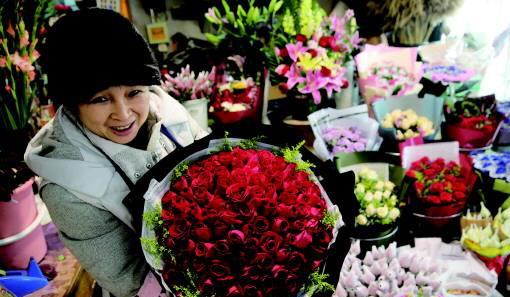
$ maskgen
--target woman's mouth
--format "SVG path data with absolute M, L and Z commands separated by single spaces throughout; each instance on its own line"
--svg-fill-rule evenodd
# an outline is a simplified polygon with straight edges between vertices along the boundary
M 128 135 L 132 132 L 134 125 L 135 122 L 134 121 L 128 125 L 120 126 L 111 126 L 110 128 L 113 133 L 118 136 L 124 136 Z

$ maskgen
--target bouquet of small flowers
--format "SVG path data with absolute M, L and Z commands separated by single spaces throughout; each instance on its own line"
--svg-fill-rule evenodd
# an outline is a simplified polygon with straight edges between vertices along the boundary
M 408 109 L 403 111 L 399 109 L 396 109 L 391 112 L 385 115 L 383 121 L 382 119 L 381 127 L 387 129 L 395 129 L 396 134 L 395 135 L 396 139 L 400 141 L 416 137 L 426 137 L 432 135 L 434 131 L 433 123 L 427 118 L 422 116 L 418 116 L 414 110 Z
M 402 146 L 398 142 L 406 141 L 431 140 L 435 138 L 443 116 L 443 98 L 431 96 L 427 94 L 424 98 L 419 98 L 415 95 L 379 100 L 372 105 L 376 120 L 380 123 L 380 133 L 385 140 L 385 144 L 389 150 L 396 149 L 397 145 Z
M 210 72 L 205 71 L 199 72 L 197 76 L 195 72 L 190 70 L 190 66 L 186 65 L 181 71 L 174 76 L 172 76 L 168 73 L 164 75 L 164 80 L 162 85 L 163 89 L 180 102 L 204 98 L 209 98 L 212 94 L 213 90 L 214 80 L 216 75 L 214 66 Z
M 310 164 L 300 159 L 299 146 L 282 150 L 276 154 L 277 148 L 250 140 L 228 139 L 210 144 L 209 148 L 196 152 L 175 167 L 161 183 L 154 186 L 158 191 L 150 190 L 146 193 L 158 193 L 148 197 L 146 205 L 143 243 L 148 262 L 161 272 L 166 286 L 171 290 L 185 296 L 294 296 L 305 287 L 303 292 L 309 294 L 318 288 L 334 288 L 326 283 L 318 271 L 341 220 L 337 207 L 333 206 L 310 170 Z
M 238 55 L 228 57 L 228 65 L 219 65 L 216 72 L 215 87 L 211 99 L 211 104 L 209 110 L 221 123 L 226 124 L 233 123 L 248 118 L 257 118 L 260 105 L 260 87 L 252 77 L 245 77 L 243 69 L 246 58 Z
M 341 152 L 348 152 L 364 151 L 366 147 L 367 140 L 363 138 L 360 131 L 355 127 L 351 127 L 347 129 L 341 128 L 327 127 L 322 132 L 322 136 L 327 145 L 328 149 L 332 155 Z
M 325 108 L 308 115 L 308 119 L 312 128 L 315 138 L 313 146 L 317 155 L 323 160 L 332 159 L 338 153 L 345 153 L 361 151 L 377 151 L 382 143 L 382 139 L 378 134 L 379 125 L 375 120 L 368 117 L 366 106 L 363 108 L 356 107 L 341 109 Z
M 380 99 L 392 96 L 400 96 L 416 94 L 421 90 L 422 86 L 419 82 L 421 78 L 421 63 L 417 61 L 417 53 L 416 48 L 399 48 L 384 46 L 385 45 L 373 46 L 367 45 L 364 51 L 357 55 L 355 59 L 359 74 L 359 83 L 361 93 L 366 103 L 370 104 Z
M 390 181 L 385 181 L 379 177 L 376 171 L 364 167 L 356 176 L 356 181 L 355 194 L 360 205 L 359 215 L 356 218 L 356 224 L 362 226 L 366 226 L 378 224 L 386 225 L 394 223 L 400 215 L 400 211 L 398 207 L 398 201 L 397 197 L 394 193 L 395 184 Z
M 359 39 L 356 34 L 350 29 L 354 21 L 353 16 L 353 12 L 349 9 L 342 19 L 335 16 L 324 19 L 316 33 L 309 38 L 304 35 L 296 35 L 296 42 L 286 44 L 285 47 L 275 49 L 279 64 L 275 71 L 279 75 L 285 80 L 281 87 L 287 91 L 292 91 L 302 94 L 312 94 L 314 104 L 320 104 L 322 99 L 321 91 L 325 91 L 328 97 L 332 97 L 333 91 L 340 92 L 342 88 L 347 87 L 347 81 L 345 77 L 346 71 L 345 65 L 351 58 L 350 54 L 359 44 Z

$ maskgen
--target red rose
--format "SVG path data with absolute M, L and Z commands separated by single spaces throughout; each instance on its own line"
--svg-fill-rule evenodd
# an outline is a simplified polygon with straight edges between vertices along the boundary
M 263 233 L 260 239 L 260 241 L 261 249 L 267 253 L 276 254 L 282 242 L 282 237 L 278 234 L 274 232 L 270 231 Z
M 322 76 L 326 77 L 330 77 L 332 72 L 331 71 L 329 68 L 322 66 L 320 70 L 320 72 L 322 75 Z
M 444 188 L 443 184 L 440 182 L 435 182 L 430 185 L 430 191 L 434 193 L 439 193 L 443 192 Z
M 279 233 L 286 233 L 289 227 L 289 225 L 288 221 L 282 218 L 278 218 L 273 221 L 272 228 L 273 231 Z
M 237 183 L 230 186 L 226 189 L 226 193 L 228 198 L 235 203 L 240 203 L 246 201 L 246 200 L 248 196 L 247 185 L 243 183 Z
M 416 189 L 418 193 L 420 193 L 424 190 L 425 186 L 423 182 L 417 181 L 413 184 L 415 185 L 415 189 Z
M 262 292 L 258 290 L 256 286 L 250 284 L 243 287 L 243 289 L 244 295 L 247 297 L 263 297 L 263 296 Z
M 203 259 L 198 258 L 194 257 L 192 261 L 193 270 L 197 273 L 202 273 L 205 269 L 206 271 L 207 266 L 204 262 Z
M 193 228 L 193 234 L 198 241 L 208 241 L 211 239 L 212 235 L 212 233 L 210 229 L 207 225 L 200 223 Z
M 251 263 L 256 266 L 260 269 L 269 269 L 272 265 L 273 267 L 273 259 L 269 253 L 257 253 L 255 257 Z
M 330 46 L 330 44 L 332 37 L 330 36 L 324 36 L 319 39 L 319 45 L 322 47 L 326 48 Z
M 303 43 L 307 41 L 307 37 L 305 35 L 301 34 L 297 34 L 296 37 L 296 41 L 301 42 Z
M 236 224 L 240 224 L 244 222 L 243 221 L 237 218 L 237 214 L 235 212 L 228 210 L 224 210 L 224 211 L 220 213 L 220 219 L 228 225 Z
M 212 247 L 215 246 L 211 243 L 207 243 L 199 242 L 199 243 L 195 245 L 195 252 L 194 254 L 198 257 L 206 257 L 208 258 L 212 256 Z
M 227 235 L 227 239 L 230 245 L 239 245 L 243 244 L 245 237 L 244 233 L 242 231 L 238 230 L 230 230 Z
M 309 49 L 308 52 L 311 56 L 313 58 L 317 56 L 318 52 L 314 49 Z
M 305 258 L 304 258 L 303 254 L 302 254 L 298 252 L 291 252 L 288 257 L 288 259 L 287 264 L 288 262 L 287 268 L 290 271 L 296 272 L 301 270 L 301 269 L 306 262 Z
M 168 191 L 163 197 L 161 201 L 162 205 L 166 205 L 166 204 L 170 203 L 176 199 L 177 195 L 172 191 Z
M 283 46 L 283 48 L 279 50 L 280 56 L 280 57 L 284 57 L 283 58 L 288 56 L 288 51 L 285 46 L 284 48 Z
M 272 269 L 271 270 L 272 273 L 274 278 L 279 281 L 285 280 L 286 279 L 288 275 L 288 271 L 284 266 L 280 265 L 274 265 Z
M 203 187 L 208 188 L 212 185 L 213 177 L 211 173 L 209 172 L 202 172 L 196 177 L 192 179 L 191 183 L 192 187 Z
M 243 296 L 242 290 L 239 286 L 235 285 L 236 286 L 232 286 L 228 289 L 226 297 L 234 297 Z
M 231 275 L 231 270 L 228 264 L 219 260 L 212 260 L 209 269 L 209 271 L 212 276 L 217 279 L 226 277 Z
M 214 222 L 214 225 L 213 232 L 216 237 L 222 237 L 228 232 L 229 228 L 230 228 L 228 224 L 227 225 L 224 221 L 218 220 Z
M 293 237 L 291 242 L 289 243 L 297 248 L 304 249 L 309 246 L 312 242 L 312 236 L 305 230 Z
M 465 199 L 466 197 L 465 193 L 457 191 L 456 190 L 453 194 L 454 199 L 457 200 L 461 200 L 461 201 Z
M 214 242 L 213 249 L 212 247 L 215 256 L 217 257 L 221 257 L 230 255 L 231 254 L 230 247 L 227 241 L 228 240 L 218 240 L 215 244 Z
M 200 186 L 201 187 L 197 187 L 193 188 L 193 192 L 194 194 L 196 199 L 195 199 L 199 205 L 203 206 L 210 202 L 214 196 L 210 193 L 209 192 L 206 187 Z
M 176 239 L 180 239 L 183 238 L 188 235 L 190 228 L 191 224 L 187 221 L 184 219 L 176 219 L 172 225 L 168 228 L 168 232 L 169 236 Z

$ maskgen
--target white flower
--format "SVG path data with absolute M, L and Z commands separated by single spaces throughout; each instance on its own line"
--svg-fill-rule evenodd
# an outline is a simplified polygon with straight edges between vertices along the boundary
M 366 214 L 369 216 L 373 216 L 376 212 L 376 211 L 375 207 L 371 204 L 369 204 L 366 209 Z
M 385 190 L 383 193 L 383 197 L 386 199 L 388 199 L 391 195 L 391 191 L 389 190 Z
M 383 218 L 385 218 L 388 214 L 388 208 L 385 206 L 381 206 L 383 207 L 378 207 L 376 211 L 377 212 L 377 216 L 382 219 Z
M 371 202 L 374 198 L 374 196 L 372 192 L 367 192 L 364 198 L 365 201 L 367 202 Z
M 384 186 L 386 190 L 392 191 L 394 189 L 395 185 L 395 184 L 390 181 L 386 181 Z
M 388 215 L 391 220 L 394 220 L 400 216 L 400 210 L 397 208 L 392 208 L 389 213 Z
M 365 192 L 365 188 L 363 184 L 359 183 L 360 184 L 357 184 L 356 188 L 356 192 L 361 194 Z
M 375 189 L 379 191 L 382 190 L 383 190 L 384 186 L 384 182 L 382 181 L 378 181 L 375 186 Z
M 361 214 L 356 217 L 356 223 L 360 225 L 366 225 L 368 222 L 367 217 L 365 215 Z
M 382 192 L 380 191 L 378 191 L 374 193 L 374 200 L 379 201 L 382 199 Z
M 367 179 L 372 180 L 376 180 L 378 177 L 377 173 L 375 171 L 371 170 L 370 169 L 366 176 Z

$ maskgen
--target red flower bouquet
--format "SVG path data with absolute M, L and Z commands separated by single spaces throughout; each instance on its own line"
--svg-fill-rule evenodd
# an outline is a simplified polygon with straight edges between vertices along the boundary
M 193 162 L 184 162 L 173 170 L 171 186 L 161 199 L 161 208 L 151 215 L 146 212 L 145 217 L 150 217 L 155 235 L 152 249 L 157 251 L 162 261 L 162 275 L 167 287 L 179 296 L 295 296 L 312 275 L 318 276 L 317 270 L 325 258 L 337 220 L 331 210 L 332 206 L 304 162 L 292 163 L 296 156 L 295 151 L 283 150 L 283 156 L 241 143 L 241 147 L 232 147 L 228 141 L 227 150 L 208 155 L 201 153 L 192 155 Z M 151 250 L 147 245 L 147 238 L 144 250 Z M 198 295 L 188 295 L 189 291 Z
M 470 98 L 456 102 L 453 110 L 447 107 L 445 113 L 446 119 L 446 123 L 444 127 L 444 134 L 448 139 L 457 140 L 461 148 L 472 149 L 481 148 L 492 144 L 499 128 L 500 123 L 504 117 L 496 111 L 496 103 L 493 96 L 478 98 Z
M 431 161 L 428 157 L 424 157 L 417 161 L 413 162 L 406 175 L 413 180 L 412 187 L 412 192 L 416 198 L 411 203 L 416 206 L 415 209 L 424 215 L 434 217 L 445 217 L 457 214 L 462 211 L 465 205 L 471 189 L 473 175 L 466 167 L 462 167 L 454 162 L 446 162 L 441 158 Z

